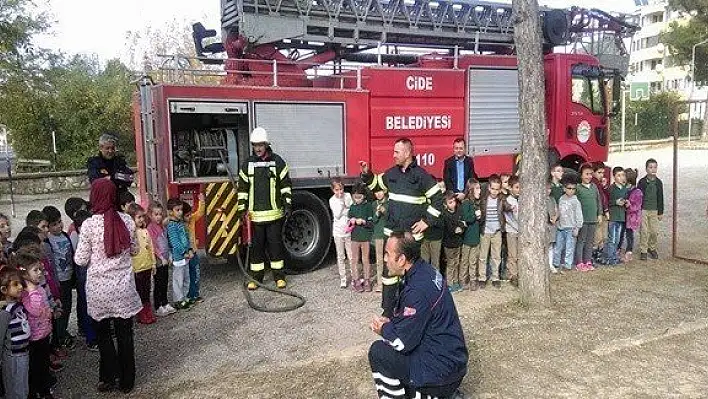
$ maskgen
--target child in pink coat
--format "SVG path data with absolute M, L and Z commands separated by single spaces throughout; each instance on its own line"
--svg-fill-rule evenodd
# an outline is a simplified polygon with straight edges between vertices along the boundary
M 636 170 L 627 168 L 625 171 L 627 185 L 631 187 L 628 192 L 628 196 L 626 204 L 625 237 L 626 249 L 624 262 L 628 262 L 632 260 L 632 255 L 634 243 L 634 235 L 641 225 L 641 217 L 643 197 L 643 193 L 636 185 L 637 176 L 638 174 Z
M 52 331 L 52 321 L 53 313 L 47 298 L 47 294 L 41 284 L 44 278 L 44 267 L 41 261 L 41 249 L 37 246 L 26 246 L 15 253 L 12 258 L 12 264 L 20 271 L 25 282 L 26 289 L 22 295 L 22 303 L 25 309 L 30 328 L 29 349 L 29 385 L 30 397 L 49 398 L 53 397 L 50 390 L 52 384 L 50 370 L 50 359 L 51 347 L 49 339 Z

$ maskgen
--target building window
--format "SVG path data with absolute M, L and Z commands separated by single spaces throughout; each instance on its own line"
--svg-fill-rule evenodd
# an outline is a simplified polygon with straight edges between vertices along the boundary
M 657 35 L 655 36 L 653 36 L 646 39 L 646 47 L 653 47 L 658 45 L 659 43 L 659 36 Z
M 661 14 L 657 14 L 653 15 L 651 19 L 652 23 L 658 23 L 663 22 L 663 13 L 659 13 Z
M 656 70 L 657 66 L 662 65 L 662 60 L 660 59 L 656 60 L 651 60 L 651 70 Z

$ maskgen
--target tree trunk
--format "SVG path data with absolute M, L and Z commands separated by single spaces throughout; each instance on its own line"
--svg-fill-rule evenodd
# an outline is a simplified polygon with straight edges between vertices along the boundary
M 701 140 L 704 141 L 708 141 L 708 103 L 707 101 L 704 105 L 705 108 L 704 113 L 702 126 L 701 135 Z
M 540 22 L 538 4 L 536 0 L 513 0 L 513 12 L 516 18 L 514 32 L 518 63 L 521 145 L 520 179 L 522 190 L 520 198 L 519 213 L 520 236 L 519 241 L 519 284 L 522 304 L 534 307 L 543 307 L 551 305 L 550 292 L 547 241 L 546 181 L 548 174 L 548 138 L 545 126 L 545 91 Z

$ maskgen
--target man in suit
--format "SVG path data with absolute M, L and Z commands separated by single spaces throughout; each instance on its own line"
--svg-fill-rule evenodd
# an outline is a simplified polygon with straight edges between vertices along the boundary
M 473 178 L 477 178 L 474 168 L 474 163 L 473 158 L 466 155 L 466 143 L 464 138 L 456 138 L 453 144 L 453 155 L 445 160 L 443 175 L 446 190 L 451 190 L 456 193 L 458 200 L 462 201 L 464 198 L 465 185 L 468 179 Z

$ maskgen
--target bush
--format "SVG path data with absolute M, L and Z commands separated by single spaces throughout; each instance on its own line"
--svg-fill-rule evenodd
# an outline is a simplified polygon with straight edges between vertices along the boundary
M 628 141 L 661 139 L 671 137 L 672 133 L 672 120 L 673 110 L 678 107 L 678 114 L 685 113 L 688 111 L 687 105 L 681 103 L 682 99 L 679 94 L 672 92 L 662 92 L 651 96 L 650 100 L 642 101 L 631 101 L 626 104 L 626 135 L 625 139 Z M 621 141 L 621 113 L 612 118 L 611 125 L 611 141 L 616 142 Z M 685 125 L 681 131 L 686 133 L 680 135 L 687 135 L 688 131 L 687 126 L 687 121 L 680 121 L 680 128 Z M 694 132 L 700 132 L 699 128 L 694 127 Z M 694 125 L 696 121 L 694 118 Z

